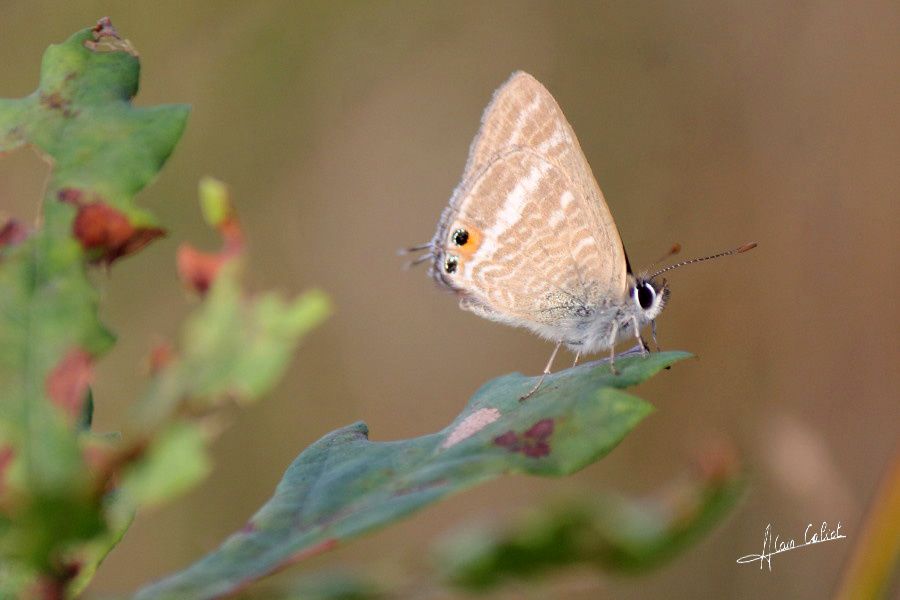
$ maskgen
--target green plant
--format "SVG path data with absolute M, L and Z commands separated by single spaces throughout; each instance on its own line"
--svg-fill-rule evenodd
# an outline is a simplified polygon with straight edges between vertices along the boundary
M 124 534 L 138 509 L 170 500 L 197 483 L 211 469 L 205 448 L 213 432 L 208 423 L 225 402 L 258 400 L 275 385 L 300 338 L 330 312 L 327 298 L 316 290 L 287 301 L 273 294 L 248 295 L 241 287 L 244 236 L 223 184 L 207 178 L 200 183 L 200 198 L 205 220 L 223 236 L 222 251 L 207 254 L 185 245 L 178 252 L 179 274 L 202 300 L 184 325 L 180 343 L 154 349 L 151 376 L 118 435 L 91 432 L 93 364 L 112 348 L 115 338 L 98 318 L 98 298 L 90 270 L 114 264 L 165 233 L 152 216 L 134 203 L 134 196 L 156 176 L 181 136 L 189 111 L 182 105 L 136 108 L 130 103 L 138 88 L 139 60 L 131 45 L 104 19 L 45 52 L 38 90 L 27 98 L 0 101 L 0 152 L 30 144 L 53 164 L 38 226 L 32 229 L 10 220 L 0 230 L 0 588 L 0 596 L 75 597 L 84 589 L 102 560 Z M 232 594 L 286 564 L 296 562 L 399 519 L 438 499 L 510 472 L 556 477 L 573 473 L 605 455 L 652 410 L 649 404 L 623 391 L 689 355 L 680 351 L 620 359 L 618 377 L 604 365 L 583 365 L 548 377 L 540 394 L 522 403 L 518 399 L 534 380 L 514 373 L 487 383 L 448 427 L 434 434 L 396 442 L 370 442 L 362 422 L 330 433 L 298 455 L 271 498 L 243 529 L 198 563 L 137 593 L 139 598 L 209 598 Z M 643 541 L 654 559 L 683 544 L 687 532 L 698 531 L 732 502 L 733 495 L 705 498 L 686 522 L 648 534 Z M 466 585 L 462 560 L 447 579 Z M 509 572 L 493 566 L 480 577 L 509 576 Z M 486 557 L 467 550 L 458 559 Z

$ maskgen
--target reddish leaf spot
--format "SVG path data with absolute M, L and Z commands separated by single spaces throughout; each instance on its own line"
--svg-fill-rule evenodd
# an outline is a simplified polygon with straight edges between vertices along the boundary
M 240 254 L 243 247 L 243 235 L 237 220 L 232 215 L 219 226 L 219 231 L 223 239 L 223 249 L 217 253 L 210 253 L 202 252 L 190 245 L 184 243 L 177 251 L 177 269 L 180 277 L 186 286 L 201 295 L 205 294 L 212 285 L 218 273 L 222 266 Z
M 189 245 L 185 244 L 177 250 L 177 269 L 180 277 L 186 286 L 201 295 L 205 294 L 211 286 L 223 264 L 227 259 L 220 254 L 201 252 Z
M 243 534 L 249 534 L 255 532 L 257 529 L 256 525 L 252 521 L 249 521 L 241 528 L 240 532 Z
M 78 111 L 73 110 L 71 107 L 71 101 L 65 98 L 57 91 L 49 94 L 45 93 L 41 93 L 39 99 L 41 104 L 51 110 L 60 111 L 65 117 L 70 118 L 76 115 Z
M 70 582 L 77 577 L 81 570 L 83 565 L 80 561 L 71 561 L 67 563 L 59 565 L 54 565 L 53 572 L 42 575 L 30 586 L 24 597 L 33 598 L 40 598 L 44 600 L 64 600 L 70 596 L 69 589 Z
M 151 375 L 156 375 L 166 367 L 174 359 L 174 353 L 170 344 L 166 342 L 161 342 L 151 349 L 149 360 L 149 369 Z
M 12 246 L 23 242 L 28 236 L 28 231 L 26 227 L 14 219 L 9 219 L 0 229 L 0 248 L 7 246 Z
M 100 18 L 95 26 L 91 30 L 95 41 L 107 36 L 118 38 L 120 37 L 117 31 L 111 22 L 111 19 L 107 16 L 105 16 Z
M 109 264 L 121 257 L 137 252 L 152 241 L 166 233 L 162 229 L 154 227 L 134 227 L 129 221 L 125 214 L 101 201 L 86 202 L 84 192 L 73 188 L 63 188 L 56 194 L 60 201 L 74 205 L 78 210 L 73 226 L 73 235 L 86 250 L 94 254 L 93 261 Z
M 512 449 L 518 445 L 519 436 L 514 432 L 510 430 L 499 436 L 494 439 L 495 444 L 512 450 Z
M 735 477 L 740 471 L 741 466 L 737 451 L 732 443 L 727 440 L 715 440 L 708 443 L 706 447 L 695 457 L 695 467 L 701 480 L 708 484 L 719 485 Z
M 133 228 L 125 216 L 120 212 L 102 203 L 94 203 L 80 207 L 74 225 L 74 232 L 76 236 L 87 249 L 102 247 L 113 248 L 123 245 L 133 233 Z
M 534 424 L 531 428 L 526 431 L 524 435 L 531 438 L 542 440 L 549 438 L 551 436 L 554 429 L 554 421 L 551 419 L 544 419 Z
M 0 497 L 2 497 L 6 490 L 6 472 L 15 457 L 15 451 L 11 445 L 4 445 L 0 450 Z
M 549 455 L 550 453 L 550 445 L 544 442 L 538 442 L 531 444 L 526 444 L 523 448 L 523 453 L 530 458 L 537 458 Z
M 112 447 L 104 446 L 85 446 L 82 451 L 82 455 L 86 464 L 91 471 L 98 472 L 107 464 L 113 451 Z
M 92 30 L 93 40 L 86 40 L 83 45 L 90 50 L 96 52 L 117 52 L 121 51 L 126 52 L 134 57 L 138 57 L 138 53 L 127 39 L 122 39 L 108 17 L 102 17 Z
M 54 404 L 62 409 L 72 422 L 76 421 L 81 411 L 87 391 L 92 379 L 92 367 L 90 355 L 80 348 L 75 348 L 66 355 L 49 374 L 46 381 L 46 393 Z
M 77 206 L 81 206 L 83 202 L 84 194 L 82 190 L 75 188 L 63 188 L 57 191 L 57 197 L 59 201 Z
M 150 443 L 150 437 L 140 437 L 124 445 L 111 445 L 100 447 L 92 454 L 85 453 L 85 458 L 95 474 L 93 485 L 98 498 L 117 487 L 119 478 L 124 469 L 140 460 L 145 455 Z
M 537 458 L 549 455 L 551 450 L 550 441 L 554 428 L 554 419 L 544 419 L 537 422 L 521 435 L 511 430 L 493 439 L 495 444 L 515 453 L 522 452 L 526 457 Z

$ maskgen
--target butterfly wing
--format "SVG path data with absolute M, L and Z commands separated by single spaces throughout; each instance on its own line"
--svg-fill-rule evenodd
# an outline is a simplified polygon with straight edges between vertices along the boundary
M 558 332 L 576 325 L 606 303 L 620 301 L 625 294 L 626 262 L 623 247 L 612 217 L 573 132 L 554 99 L 544 87 L 531 76 L 522 72 L 514 74 L 496 93 L 482 120 L 482 127 L 471 148 L 463 178 L 441 220 L 432 248 L 435 259 L 432 272 L 437 280 L 460 294 L 462 307 L 492 319 L 525 326 L 553 338 L 562 339 Z

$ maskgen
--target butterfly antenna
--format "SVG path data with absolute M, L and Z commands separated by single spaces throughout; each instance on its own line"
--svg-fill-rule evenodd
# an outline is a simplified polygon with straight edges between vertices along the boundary
M 421 251 L 431 249 L 433 243 L 429 242 L 410 247 L 398 249 L 397 254 L 401 256 L 407 255 L 412 253 Z
M 402 256 L 411 254 L 416 252 L 420 252 L 432 249 L 432 242 L 429 242 L 398 250 L 397 254 Z M 432 252 L 428 252 L 406 263 L 403 268 L 406 270 L 410 269 L 432 258 Z
M 683 266 L 690 264 L 741 253 L 748 251 L 756 247 L 758 243 L 755 242 L 751 243 L 745 244 L 737 248 L 704 257 L 695 258 L 683 261 L 666 267 L 650 275 L 649 279 L 653 279 L 658 276 L 664 273 Z
M 425 254 L 414 259 L 404 264 L 404 270 L 408 270 L 422 263 L 432 259 L 432 255 L 430 254 Z
M 671 247 L 667 253 L 652 263 L 651 266 L 655 266 L 661 263 L 671 257 L 677 254 L 681 251 L 682 247 L 679 243 L 675 242 Z

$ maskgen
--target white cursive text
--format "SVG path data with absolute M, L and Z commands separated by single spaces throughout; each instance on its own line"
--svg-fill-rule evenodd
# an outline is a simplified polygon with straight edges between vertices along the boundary
M 797 543 L 793 538 L 782 540 L 779 535 L 772 536 L 771 523 L 766 526 L 764 533 L 763 548 L 761 554 L 750 554 L 737 559 L 738 564 L 752 563 L 758 561 L 762 570 L 764 563 L 768 566 L 770 572 L 772 568 L 772 556 L 806 546 L 847 538 L 841 531 L 842 524 L 839 520 L 837 526 L 833 528 L 823 521 L 819 528 L 815 529 L 813 524 L 808 524 L 804 532 L 803 543 Z

